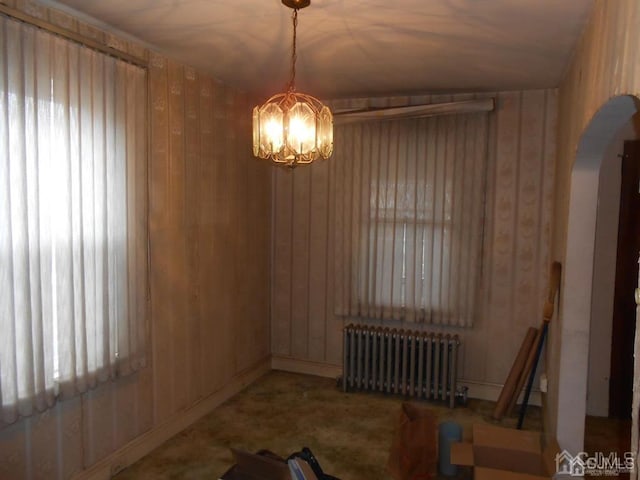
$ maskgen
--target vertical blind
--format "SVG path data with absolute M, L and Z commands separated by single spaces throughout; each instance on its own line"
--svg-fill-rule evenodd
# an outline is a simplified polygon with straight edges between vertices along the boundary
M 0 382 L 1 422 L 9 423 L 52 405 L 56 398 L 74 395 L 110 378 L 132 372 L 144 364 L 146 332 L 146 259 L 146 71 L 36 28 L 0 16 Z
M 336 314 L 373 319 L 387 319 L 461 326 L 473 325 L 481 264 L 488 120 L 486 113 L 346 125 L 336 128 L 336 235 Z

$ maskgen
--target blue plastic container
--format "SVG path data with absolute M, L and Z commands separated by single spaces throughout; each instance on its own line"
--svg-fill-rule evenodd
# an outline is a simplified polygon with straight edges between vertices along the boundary
M 450 454 L 451 444 L 454 442 L 460 442 L 462 439 L 462 427 L 455 422 L 450 421 L 448 422 L 444 422 L 439 425 L 439 470 L 441 475 L 448 476 L 455 476 L 457 473 L 457 466 L 451 464 L 450 459 Z

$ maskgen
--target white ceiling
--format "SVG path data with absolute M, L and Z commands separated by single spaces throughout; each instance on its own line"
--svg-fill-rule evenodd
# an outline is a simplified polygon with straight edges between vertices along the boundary
M 299 12 L 297 89 L 324 98 L 350 97 L 417 93 L 522 89 L 558 86 L 575 44 L 587 19 L 594 0 L 313 0 L 311 6 Z M 168 55 L 211 74 L 222 81 L 260 95 L 269 95 L 282 90 L 288 81 L 292 38 L 291 11 L 276 0 L 51 0 L 47 4 L 63 4 L 151 44 Z

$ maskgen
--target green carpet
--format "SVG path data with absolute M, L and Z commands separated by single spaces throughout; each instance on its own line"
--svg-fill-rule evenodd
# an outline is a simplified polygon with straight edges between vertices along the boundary
M 267 449 L 285 457 L 305 446 L 311 448 L 325 471 L 344 480 L 385 480 L 390 478 L 385 467 L 402 401 L 402 397 L 373 394 L 344 393 L 336 387 L 336 382 L 330 379 L 273 371 L 255 383 L 115 477 L 119 480 L 134 479 L 216 479 L 234 463 L 229 448 L 234 447 L 254 451 Z M 432 408 L 440 421 L 451 420 L 461 423 L 467 438 L 473 422 L 494 422 L 489 418 L 495 403 L 470 400 L 467 406 L 450 409 L 440 404 L 425 402 L 419 404 Z M 530 408 L 525 427 L 540 430 L 540 412 L 538 408 Z M 513 426 L 516 419 L 510 418 L 502 423 L 506 426 Z M 469 473 L 461 470 L 460 479 Z

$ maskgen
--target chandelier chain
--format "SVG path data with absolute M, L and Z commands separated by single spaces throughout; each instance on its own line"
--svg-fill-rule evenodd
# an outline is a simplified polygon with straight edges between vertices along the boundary
M 292 19 L 293 27 L 293 44 L 291 62 L 291 75 L 288 88 L 289 91 L 294 91 L 295 89 L 296 64 L 297 56 L 296 46 L 297 40 L 298 9 L 293 9 Z

